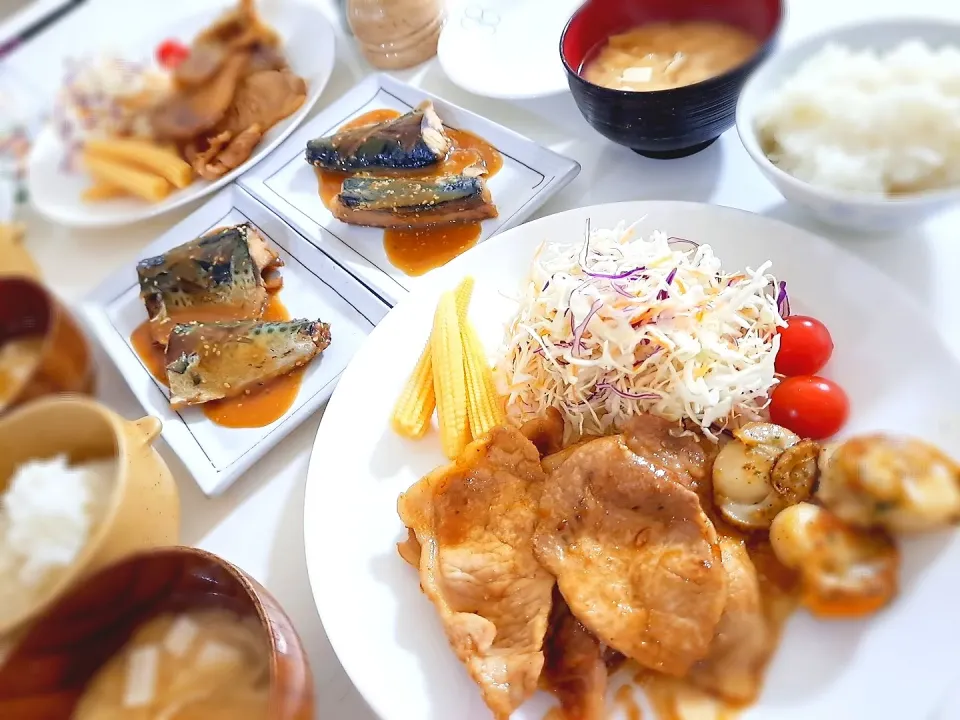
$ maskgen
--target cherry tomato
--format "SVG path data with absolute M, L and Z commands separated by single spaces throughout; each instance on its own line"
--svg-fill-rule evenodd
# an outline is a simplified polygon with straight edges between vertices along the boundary
M 821 322 L 811 317 L 799 315 L 792 315 L 786 318 L 787 327 L 779 329 L 780 346 L 775 363 L 776 372 L 788 376 L 813 375 L 822 369 L 830 359 L 834 346 L 830 333 Z
M 156 55 L 158 63 L 163 67 L 167 69 L 172 70 L 186 59 L 190 55 L 190 50 L 188 47 L 176 40 L 168 39 L 158 47 Z
M 830 437 L 840 430 L 849 416 L 849 400 L 842 388 L 832 381 L 818 376 L 807 375 L 788 378 L 784 380 L 774 389 L 769 408 L 771 421 L 788 429 L 804 438 L 819 439 Z

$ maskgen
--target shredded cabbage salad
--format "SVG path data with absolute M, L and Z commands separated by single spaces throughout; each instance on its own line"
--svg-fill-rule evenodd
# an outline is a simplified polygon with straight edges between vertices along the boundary
M 762 415 L 777 380 L 774 365 L 779 345 L 777 330 L 789 312 L 785 286 L 768 273 L 771 262 L 740 272 L 725 272 L 710 246 L 656 232 L 648 239 L 634 238 L 633 227 L 622 223 L 615 228 L 590 231 L 581 246 L 544 243 L 537 253 L 515 317 L 510 323 L 495 371 L 500 392 L 506 396 L 508 416 L 516 424 L 540 415 L 555 406 L 565 418 L 568 438 L 605 433 L 633 414 L 650 413 L 678 422 L 690 420 L 712 439 L 717 432 Z
M 66 72 L 54 109 L 54 120 L 58 133 L 68 149 L 67 166 L 72 168 L 85 138 L 90 137 L 130 136 L 149 138 L 152 133 L 147 112 L 167 95 L 172 87 L 170 74 L 145 63 L 128 61 L 113 55 L 99 55 L 77 59 L 69 59 L 66 63 Z

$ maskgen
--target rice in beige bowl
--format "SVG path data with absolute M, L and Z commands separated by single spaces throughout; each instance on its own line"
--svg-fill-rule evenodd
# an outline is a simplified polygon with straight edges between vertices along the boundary
M 64 455 L 51 458 L 32 460 L 19 466 L 12 476 L 5 492 L 0 493 L 0 628 L 24 614 L 60 581 L 83 551 L 106 512 L 115 482 L 118 462 L 113 458 L 91 461 L 71 466 Z
M 873 50 L 854 50 L 831 43 L 810 58 L 760 105 L 755 121 L 759 143 L 769 159 L 782 170 L 803 181 L 837 191 L 884 196 L 911 194 L 960 185 L 960 49 L 953 47 L 932 48 L 917 40 L 910 40 L 883 54 Z

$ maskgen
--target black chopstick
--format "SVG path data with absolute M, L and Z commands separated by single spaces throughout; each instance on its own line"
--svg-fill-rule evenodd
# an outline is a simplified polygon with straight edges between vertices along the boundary
M 28 41 L 48 28 L 68 14 L 83 4 L 87 0 L 69 0 L 22 30 L 16 35 L 8 40 L 0 42 L 0 60 L 2 60 Z

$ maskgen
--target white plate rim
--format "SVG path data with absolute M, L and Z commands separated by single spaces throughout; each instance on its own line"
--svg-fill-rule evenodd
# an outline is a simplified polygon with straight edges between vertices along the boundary
M 353 378 L 368 347 L 376 346 L 379 336 L 392 331 L 392 323 L 385 319 L 374 331 L 343 373 L 340 384 L 329 402 L 315 440 L 309 465 L 304 498 L 304 531 L 307 572 L 315 604 L 337 658 L 355 687 L 377 716 L 385 720 L 400 717 L 403 713 L 389 712 L 389 700 L 377 694 L 374 681 L 362 668 L 362 653 L 352 649 L 356 644 L 349 635 L 349 628 L 332 621 L 326 598 L 332 596 L 321 589 L 329 576 L 324 566 L 323 549 L 334 537 L 323 537 L 326 525 L 310 521 L 333 498 L 321 496 L 326 487 L 322 464 L 337 434 L 340 406 L 352 402 L 348 394 L 355 382 Z M 696 202 L 647 200 L 600 204 L 572 209 L 541 218 L 510 230 L 499 236 L 492 245 L 485 244 L 471 250 L 434 273 L 429 284 L 423 284 L 398 303 L 388 316 L 403 313 L 405 308 L 454 285 L 460 278 L 469 273 L 470 262 L 479 253 L 493 254 L 500 245 L 510 242 L 513 234 L 528 234 L 563 221 L 571 227 L 582 228 L 586 219 L 597 213 L 607 213 L 623 218 L 641 218 L 654 208 L 683 210 L 708 208 L 722 216 L 752 216 L 760 219 L 769 227 L 777 228 L 844 257 L 847 264 L 870 276 L 873 281 L 889 285 L 891 295 L 918 318 L 926 318 L 919 303 L 880 271 L 844 249 L 808 231 L 785 222 L 737 208 Z M 924 324 L 936 339 L 937 351 L 957 365 L 960 361 L 951 351 L 939 329 L 924 319 Z M 393 397 L 387 397 L 384 402 L 392 403 Z M 451 654 L 451 663 L 458 662 Z
M 263 160 L 299 127 L 319 100 L 333 73 L 336 54 L 336 32 L 324 13 L 317 7 L 298 0 L 285 0 L 299 12 L 309 14 L 319 36 L 316 42 L 320 48 L 318 55 L 322 60 L 318 65 L 323 72 L 318 81 L 309 88 L 307 98 L 297 111 L 280 122 L 281 131 L 271 141 L 259 144 L 251 157 L 241 165 L 213 182 L 203 185 L 201 179 L 195 180 L 189 192 L 176 194 L 176 198 L 151 204 L 146 202 L 143 207 L 109 216 L 87 216 L 66 211 L 57 206 L 35 202 L 35 185 L 43 180 L 32 170 L 44 153 L 62 155 L 63 145 L 50 122 L 46 123 L 32 144 L 27 163 L 27 190 L 32 206 L 47 219 L 71 227 L 90 229 L 120 227 L 156 217 L 208 196 L 240 178 Z M 273 4 L 266 4 L 263 17 L 268 21 Z M 206 18 L 212 13 L 206 11 L 199 14 Z

